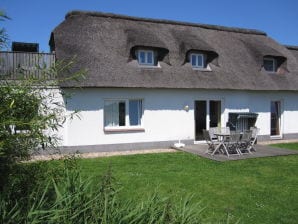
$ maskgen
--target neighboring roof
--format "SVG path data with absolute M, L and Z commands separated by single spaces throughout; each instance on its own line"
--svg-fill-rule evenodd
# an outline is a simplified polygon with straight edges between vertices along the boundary
M 264 32 L 254 30 L 172 21 L 131 17 L 106 13 L 74 11 L 67 14 L 65 19 L 52 33 L 50 43 L 51 49 L 55 50 L 57 59 L 67 59 L 75 57 L 77 61 L 75 69 L 88 69 L 86 79 L 80 82 L 70 81 L 61 85 L 64 87 L 80 86 L 85 87 L 123 87 L 146 88 L 187 88 L 210 89 L 259 90 L 298 90 L 298 57 L 297 50 L 282 45 L 267 36 Z M 137 46 L 151 47 L 166 49 L 167 61 L 160 61 L 160 68 L 141 68 L 131 56 L 131 50 Z M 184 63 L 186 54 L 189 50 L 200 50 L 210 52 L 217 57 L 216 63 L 210 63 L 211 71 L 193 70 L 188 63 Z M 269 74 L 262 69 L 262 61 L 264 56 L 270 56 L 286 58 L 286 65 L 285 74 Z
M 12 43 L 11 51 L 24 52 L 39 52 L 39 45 L 38 43 L 34 43 L 18 42 L 12 42 Z
M 298 64 L 298 46 L 292 46 L 286 45 L 285 47 L 290 50 L 295 57 Z

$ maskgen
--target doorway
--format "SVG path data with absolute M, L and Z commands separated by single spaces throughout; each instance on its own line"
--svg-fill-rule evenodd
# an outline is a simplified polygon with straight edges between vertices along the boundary
M 200 141 L 204 140 L 203 134 L 203 130 L 205 129 L 207 130 L 211 127 L 221 127 L 221 101 L 211 100 L 198 100 L 200 101 L 195 101 L 195 108 L 194 112 L 195 122 L 195 141 Z
M 270 135 L 273 136 L 280 136 L 281 134 L 280 128 L 281 126 L 281 102 L 279 101 L 271 101 L 271 122 Z

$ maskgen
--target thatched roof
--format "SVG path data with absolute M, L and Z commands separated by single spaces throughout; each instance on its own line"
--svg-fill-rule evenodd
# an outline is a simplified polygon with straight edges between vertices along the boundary
M 73 11 L 67 14 L 65 20 L 53 31 L 50 42 L 51 49 L 55 50 L 57 59 L 77 58 L 77 65 L 75 69 L 87 68 L 88 72 L 86 79 L 81 82 L 71 82 L 63 83 L 64 87 L 80 86 L 85 87 L 125 87 L 148 88 L 175 88 L 255 90 L 298 90 L 298 51 L 295 47 L 283 46 L 269 37 L 263 32 L 255 30 L 234 28 L 163 20 L 149 19 L 94 12 Z M 158 50 L 162 55 L 159 68 L 144 68 L 139 66 L 132 52 L 135 47 L 151 47 Z M 211 71 L 193 70 L 189 63 L 185 63 L 186 55 L 190 50 L 197 50 L 205 52 L 213 57 L 209 64 Z M 262 67 L 264 55 L 280 58 L 283 70 L 280 74 L 268 74 Z

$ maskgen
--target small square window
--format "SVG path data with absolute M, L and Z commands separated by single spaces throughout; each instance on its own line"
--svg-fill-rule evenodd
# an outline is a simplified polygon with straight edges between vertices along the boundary
M 154 60 L 154 52 L 151 50 L 139 50 L 137 53 L 138 63 L 141 65 L 149 66 L 153 66 L 155 65 Z
M 192 67 L 197 68 L 202 68 L 206 67 L 204 65 L 204 55 L 202 54 L 191 54 L 190 60 L 191 58 L 191 63 Z
M 269 72 L 276 72 L 276 60 L 273 58 L 264 58 L 263 65 L 265 70 Z

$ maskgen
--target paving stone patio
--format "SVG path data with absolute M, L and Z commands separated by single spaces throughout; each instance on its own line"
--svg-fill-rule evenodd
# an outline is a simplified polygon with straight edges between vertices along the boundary
M 221 154 L 216 154 L 213 156 L 209 154 L 206 154 L 206 149 L 207 151 L 208 147 L 206 144 L 197 144 L 193 145 L 187 145 L 183 148 L 176 148 L 174 149 L 178 150 L 198 155 L 202 157 L 217 161 L 222 161 L 220 162 L 235 160 L 240 160 L 253 158 L 266 157 L 280 156 L 293 155 L 298 155 L 298 150 L 291 150 L 272 147 L 268 145 L 255 145 L 256 152 L 252 152 L 252 154 L 244 154 L 240 156 L 238 155 L 230 155 L 230 157 L 225 156 L 227 155 Z

